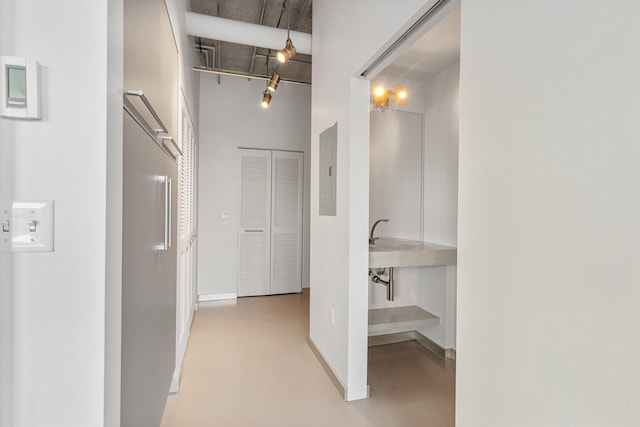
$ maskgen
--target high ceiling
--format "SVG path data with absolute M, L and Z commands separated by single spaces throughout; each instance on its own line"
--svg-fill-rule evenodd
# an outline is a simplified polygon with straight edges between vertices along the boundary
M 269 57 L 269 74 L 277 68 L 283 80 L 291 80 L 311 83 L 311 56 L 297 53 L 294 58 L 284 64 L 279 64 L 275 58 L 276 51 L 263 48 L 195 37 L 196 48 L 200 50 L 200 66 L 210 68 L 245 74 L 250 74 L 268 77 L 266 61 Z M 312 27 L 312 0 L 286 0 L 286 10 L 284 6 L 285 0 L 191 0 L 191 11 L 195 13 L 222 17 L 228 19 L 279 28 L 287 30 L 287 9 L 290 22 L 290 30 L 311 33 Z M 283 48 L 286 40 L 283 40 Z

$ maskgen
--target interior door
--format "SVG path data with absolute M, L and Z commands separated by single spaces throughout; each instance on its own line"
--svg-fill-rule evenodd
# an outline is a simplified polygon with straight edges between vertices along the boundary
M 272 207 L 271 226 L 271 273 L 270 294 L 277 294 L 301 292 L 302 216 L 302 208 L 303 154 L 298 152 L 292 152 L 272 151 Z
M 270 251 L 271 237 L 270 221 L 271 199 L 271 152 L 266 150 L 258 150 L 240 149 L 239 154 L 240 181 L 239 208 L 240 213 L 238 242 L 239 246 L 238 284 L 237 289 L 238 296 L 266 295 L 270 293 Z

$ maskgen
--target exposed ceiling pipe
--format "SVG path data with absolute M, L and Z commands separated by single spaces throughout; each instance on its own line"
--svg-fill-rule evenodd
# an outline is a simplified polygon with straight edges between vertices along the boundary
M 267 81 L 271 79 L 268 77 L 252 74 L 252 75 L 244 73 L 227 70 L 215 69 L 209 69 L 201 67 L 193 67 L 193 70 L 198 72 L 214 74 L 220 76 L 224 76 L 243 77 L 249 79 L 263 80 Z M 312 83 L 284 78 L 280 80 L 280 83 L 288 83 L 302 85 L 309 85 Z
M 249 74 L 252 74 L 254 69 L 255 61 L 256 58 L 257 46 L 254 46 L 253 51 L 252 58 L 249 71 Z M 262 25 L 264 21 L 265 9 L 266 11 L 267 0 L 263 0 L 263 3 L 259 24 Z
M 221 68 L 221 64 L 220 57 L 221 59 L 220 50 L 220 45 L 219 40 L 216 41 L 215 58 L 215 62 L 214 67 L 219 68 Z M 218 18 L 221 14 L 220 5 L 220 0 L 217 0 L 217 14 Z M 221 78 L 219 74 L 217 80 L 217 81 L 220 86 L 221 83 Z
M 205 63 L 207 68 L 217 68 L 215 62 L 215 57 L 217 54 L 216 50 L 217 50 L 216 46 L 212 45 L 208 45 L 202 44 L 201 40 L 202 39 L 198 38 L 198 42 L 196 43 L 196 47 L 200 53 L 203 53 L 205 57 Z M 209 66 L 209 60 L 211 59 L 212 64 Z
M 300 59 L 293 58 L 288 61 L 306 64 L 311 64 L 312 62 L 313 61 L 309 61 Z M 261 53 L 256 53 L 256 57 L 265 57 L 269 56 L 270 58 L 273 58 L 273 56 L 270 56 L 269 55 Z
M 187 33 L 192 36 L 205 38 L 252 46 L 258 46 L 275 50 L 281 50 L 287 38 L 287 30 L 255 24 L 243 22 L 217 17 L 187 12 L 186 17 L 186 23 Z M 291 31 L 291 38 L 296 48 L 297 52 L 311 55 L 311 34 L 295 31 Z

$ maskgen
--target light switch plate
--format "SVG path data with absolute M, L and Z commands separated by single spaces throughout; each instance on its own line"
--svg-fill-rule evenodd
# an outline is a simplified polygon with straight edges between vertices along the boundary
M 0 251 L 5 252 L 53 252 L 54 234 L 54 202 L 50 200 L 6 200 L 0 202 Z
M 0 201 L 0 252 L 11 252 L 11 235 L 10 231 L 11 217 L 11 201 Z M 8 227 L 9 231 L 3 231 L 7 229 Z

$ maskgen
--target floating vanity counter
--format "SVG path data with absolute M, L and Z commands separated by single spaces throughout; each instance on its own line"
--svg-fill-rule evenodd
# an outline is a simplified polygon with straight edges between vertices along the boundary
M 384 237 L 376 239 L 374 244 L 369 246 L 369 268 L 386 267 L 411 267 L 426 266 L 455 265 L 457 262 L 457 248 L 426 242 Z
M 369 269 L 384 268 L 391 270 L 396 267 L 418 267 L 456 265 L 457 261 L 457 248 L 426 242 L 384 237 L 376 239 L 374 245 L 369 245 Z M 369 310 L 369 325 L 368 330 L 369 336 L 405 331 L 415 330 L 416 327 L 426 325 L 436 325 L 440 323 L 439 317 L 417 306 L 404 306 Z M 388 285 L 388 292 L 391 296 L 388 300 L 393 300 L 393 287 Z M 389 282 L 393 282 L 392 278 Z

